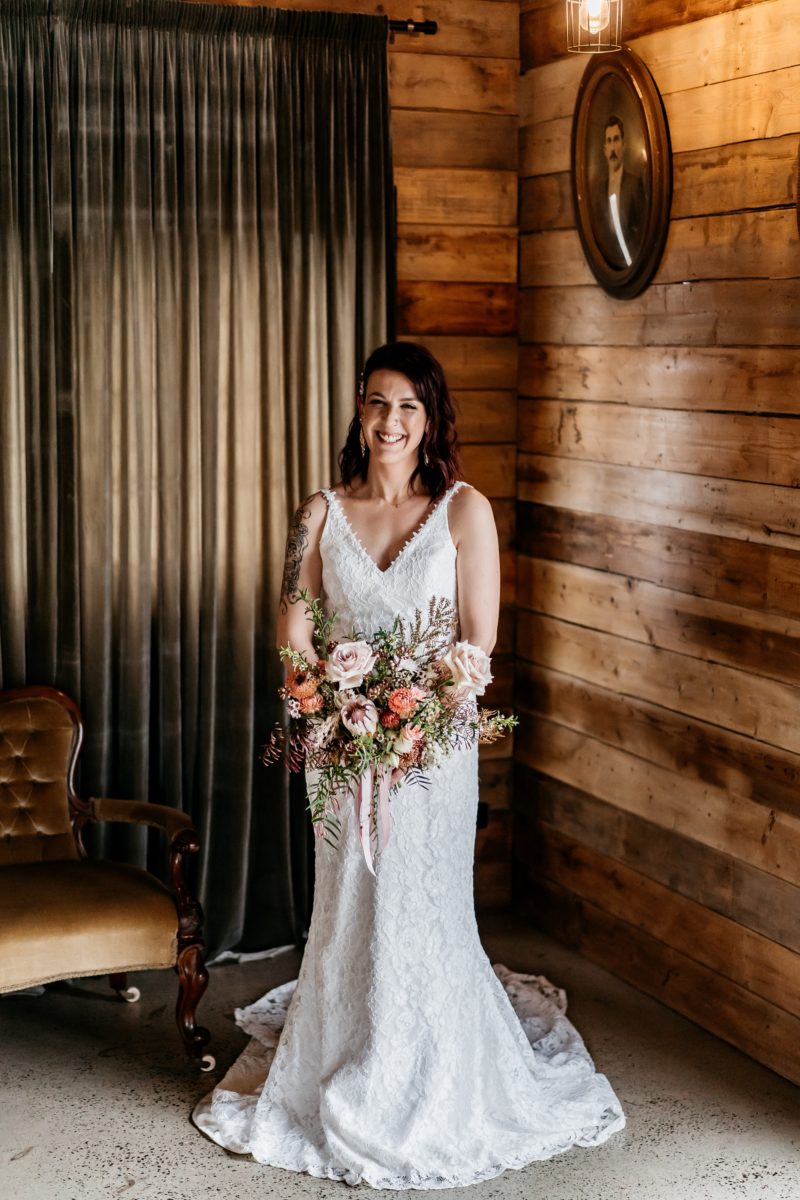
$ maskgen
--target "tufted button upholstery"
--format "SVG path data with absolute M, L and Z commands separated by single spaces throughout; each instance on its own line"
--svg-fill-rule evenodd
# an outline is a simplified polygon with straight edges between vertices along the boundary
M 55 700 L 48 697 L 27 697 L 0 703 L 0 867 L 34 862 L 76 860 L 77 852 L 71 828 L 68 798 L 68 775 L 75 745 L 76 729 L 68 711 Z

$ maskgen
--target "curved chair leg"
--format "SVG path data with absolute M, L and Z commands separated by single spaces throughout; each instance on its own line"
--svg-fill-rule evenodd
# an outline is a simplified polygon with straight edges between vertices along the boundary
M 134 986 L 128 987 L 127 982 L 127 975 L 124 973 L 111 973 L 108 978 L 110 987 L 125 1001 L 129 1003 L 135 1003 L 140 999 L 141 993 L 139 989 Z
M 179 952 L 175 968 L 179 979 L 179 988 L 176 1009 L 176 1020 L 187 1052 L 190 1056 L 201 1060 L 201 1071 L 212 1071 L 217 1062 L 212 1055 L 202 1053 L 211 1036 L 207 1029 L 195 1023 L 196 1009 L 206 989 L 209 978 L 203 961 L 202 944 L 195 943 L 183 947 Z

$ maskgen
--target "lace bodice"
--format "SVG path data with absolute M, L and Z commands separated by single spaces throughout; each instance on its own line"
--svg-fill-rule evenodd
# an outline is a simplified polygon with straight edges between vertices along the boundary
M 352 527 L 335 492 L 326 488 L 322 490 L 329 507 L 320 542 L 322 565 L 322 599 L 325 610 L 337 614 L 332 636 L 338 638 L 349 635 L 353 627 L 367 635 L 391 623 L 397 614 L 410 621 L 417 608 L 424 608 L 430 596 L 449 598 L 457 607 L 456 549 L 450 534 L 448 511 L 450 500 L 465 483 L 458 480 L 439 500 L 423 522 L 408 538 L 387 569 L 382 571 L 368 553 Z

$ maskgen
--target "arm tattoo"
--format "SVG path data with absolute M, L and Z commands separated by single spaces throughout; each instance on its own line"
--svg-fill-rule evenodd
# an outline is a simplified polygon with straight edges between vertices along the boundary
M 299 597 L 298 585 L 301 565 L 304 553 L 308 546 L 309 539 L 307 521 L 311 514 L 306 502 L 295 513 L 290 525 L 287 539 L 286 554 L 280 604 L 281 613 L 285 614 L 288 609 L 288 603 L 296 603 Z

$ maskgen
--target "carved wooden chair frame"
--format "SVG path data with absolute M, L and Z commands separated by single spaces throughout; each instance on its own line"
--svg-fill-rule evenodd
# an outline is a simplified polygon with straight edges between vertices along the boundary
M 175 1014 L 178 1027 L 188 1056 L 201 1060 L 201 1070 L 212 1071 L 216 1063 L 212 1055 L 203 1053 L 211 1035 L 208 1030 L 196 1023 L 196 1010 L 210 980 L 204 964 L 203 913 L 199 902 L 188 889 L 186 879 L 188 862 L 200 849 L 199 836 L 189 816 L 180 810 L 147 802 L 100 798 L 82 799 L 75 790 L 75 771 L 79 752 L 83 741 L 83 721 L 79 707 L 71 697 L 55 688 L 44 686 L 29 686 L 0 692 L 0 703 L 23 699 L 45 698 L 57 703 L 70 715 L 74 730 L 66 781 L 73 835 L 79 857 L 88 858 L 83 836 L 86 827 L 94 822 L 106 821 L 142 824 L 160 829 L 169 839 L 170 869 L 172 896 L 177 912 L 178 925 L 175 969 L 179 983 Z M 110 987 L 131 1003 L 139 998 L 138 989 L 128 988 L 125 974 L 109 974 Z

